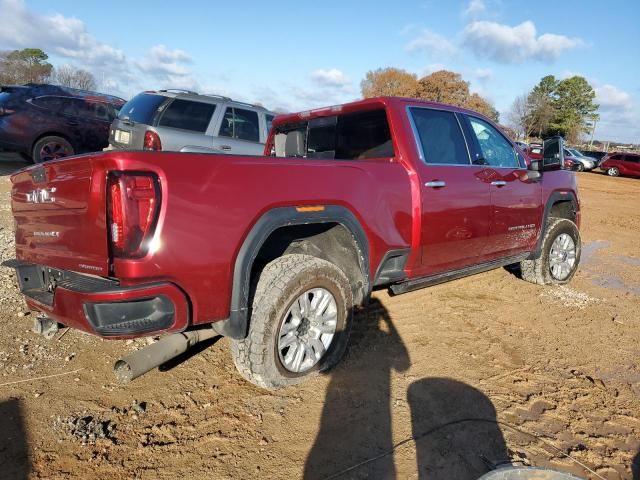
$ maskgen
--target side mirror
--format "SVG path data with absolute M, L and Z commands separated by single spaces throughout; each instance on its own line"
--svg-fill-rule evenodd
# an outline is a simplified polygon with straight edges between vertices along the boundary
M 531 161 L 527 169 L 527 178 L 530 180 L 539 180 L 542 176 L 542 160 L 531 160 Z
M 543 143 L 543 150 L 542 171 L 565 169 L 564 153 L 563 138 L 558 136 L 545 140 Z

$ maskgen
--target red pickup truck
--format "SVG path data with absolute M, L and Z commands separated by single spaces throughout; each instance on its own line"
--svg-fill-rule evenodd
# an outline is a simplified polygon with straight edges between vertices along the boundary
M 232 355 L 240 373 L 258 386 L 277 389 L 335 365 L 345 350 L 354 307 L 365 304 L 373 289 L 387 288 L 394 295 L 507 265 L 519 264 L 523 279 L 540 284 L 563 284 L 572 278 L 580 261 L 580 209 L 574 173 L 562 169 L 562 139 L 545 142 L 543 161 L 530 161 L 490 120 L 470 110 L 410 99 L 384 97 L 276 117 L 263 156 L 118 151 L 87 155 L 31 166 L 12 175 L 12 205 L 16 229 L 16 259 L 11 262 L 29 307 L 60 323 L 107 338 L 126 338 L 170 332 L 212 332 L 230 337 Z

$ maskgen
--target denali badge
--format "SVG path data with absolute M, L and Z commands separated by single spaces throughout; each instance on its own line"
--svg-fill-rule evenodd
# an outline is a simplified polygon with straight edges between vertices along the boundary
M 36 189 L 26 194 L 26 199 L 28 203 L 51 203 L 55 202 L 55 198 L 52 194 L 56 192 L 56 187 Z
M 82 264 L 78 264 L 79 267 L 85 269 L 99 271 L 103 270 L 102 269 L 101 267 L 89 265 L 81 263 Z
M 41 237 L 54 237 L 56 238 L 60 236 L 60 232 L 58 231 L 34 231 L 32 236 Z

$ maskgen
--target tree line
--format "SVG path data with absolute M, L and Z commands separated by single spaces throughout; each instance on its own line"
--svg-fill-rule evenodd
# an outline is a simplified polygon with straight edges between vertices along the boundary
M 417 75 L 401 69 L 389 67 L 368 71 L 361 83 L 361 93 L 364 98 L 379 96 L 400 96 L 438 102 L 471 109 L 479 112 L 497 122 L 499 118 L 499 114 L 492 104 L 478 94 L 470 92 L 469 82 L 463 80 L 460 74 L 446 70 L 437 71 L 418 79 Z
M 599 107 L 595 102 L 595 91 L 583 76 L 574 76 L 561 80 L 556 79 L 553 75 L 547 75 L 530 91 L 516 98 L 513 103 L 508 115 L 508 119 L 512 127 L 516 129 L 519 136 L 525 139 L 531 137 L 544 138 L 554 135 L 562 135 L 569 143 L 578 143 L 582 134 L 591 134 L 599 117 L 597 112 Z
M 542 78 L 532 90 L 516 98 L 507 116 L 508 131 L 513 132 L 513 136 L 524 139 L 535 137 L 541 139 L 560 134 L 570 143 L 576 143 L 582 134 L 591 133 L 598 118 L 597 110 L 599 106 L 595 103 L 595 92 L 586 79 L 580 75 L 560 80 L 551 75 Z M 467 108 L 481 113 L 497 122 L 499 118 L 499 114 L 491 103 L 476 93 L 470 93 L 469 83 L 462 78 L 460 74 L 446 70 L 440 70 L 418 79 L 415 74 L 396 68 L 381 68 L 367 72 L 361 83 L 361 93 L 364 98 L 379 96 L 402 96 L 443 103 Z
M 555 135 L 561 135 L 568 141 L 574 143 L 584 134 L 591 134 L 598 117 L 594 90 L 584 77 L 574 76 L 561 80 L 549 75 L 542 78 L 534 88 L 515 99 L 507 116 L 507 122 L 517 137 L 527 139 L 531 137 L 544 138 Z M 400 96 L 438 102 L 471 109 L 481 113 L 497 122 L 500 115 L 493 105 L 479 94 L 470 92 L 470 84 L 458 73 L 446 70 L 440 70 L 420 78 L 415 74 L 397 68 L 389 67 L 368 71 L 360 85 L 363 98 L 379 96 Z M 22 50 L 0 52 L 0 85 L 34 83 L 50 83 L 68 87 L 90 90 L 96 89 L 97 83 L 93 73 L 67 65 L 55 67 L 47 61 L 49 56 L 39 48 L 27 48 Z
M 95 90 L 97 85 L 94 75 L 89 71 L 66 65 L 55 67 L 47 61 L 49 56 L 42 50 L 35 48 L 24 48 L 26 49 L 0 52 L 0 85 L 7 85 L 12 84 L 16 85 L 30 83 L 38 84 L 49 83 L 62 86 L 87 90 Z

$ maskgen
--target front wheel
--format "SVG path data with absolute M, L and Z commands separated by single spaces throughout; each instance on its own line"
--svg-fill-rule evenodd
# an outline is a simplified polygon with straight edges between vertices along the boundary
M 575 170 L 578 172 L 583 172 L 585 169 L 584 165 L 582 163 L 578 162 L 576 165 Z
M 253 301 L 248 336 L 242 340 L 232 340 L 231 351 L 237 369 L 249 382 L 266 389 L 275 389 L 298 383 L 319 372 L 329 369 L 339 361 L 345 350 L 351 326 L 352 292 L 348 279 L 341 269 L 330 262 L 307 255 L 292 254 L 280 257 L 269 263 L 260 274 Z
M 606 172 L 609 176 L 615 177 L 619 176 L 619 169 L 616 167 L 609 167 Z
M 544 233 L 541 248 L 539 254 L 536 258 L 522 261 L 520 265 L 523 279 L 540 285 L 553 284 L 565 284 L 571 280 L 577 270 L 581 253 L 581 240 L 578 228 L 571 220 L 560 218 L 551 218 Z

